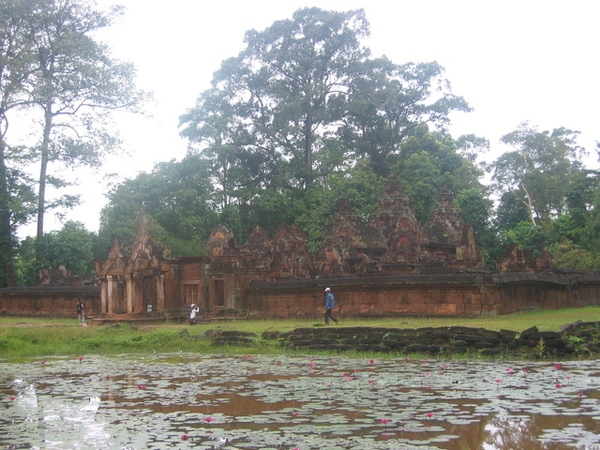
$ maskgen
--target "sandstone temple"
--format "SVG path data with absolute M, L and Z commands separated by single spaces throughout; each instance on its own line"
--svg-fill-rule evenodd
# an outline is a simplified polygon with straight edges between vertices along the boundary
M 546 250 L 537 259 L 513 246 L 508 249 L 495 272 L 487 272 L 472 227 L 464 221 L 449 192 L 441 193 L 431 221 L 425 228 L 420 225 L 400 184 L 392 178 L 388 183 L 368 224 L 360 224 L 347 200 L 337 205 L 332 226 L 316 253 L 309 252 L 305 235 L 297 226 L 284 224 L 272 238 L 258 226 L 243 244 L 238 243 L 233 233 L 224 226 L 215 227 L 206 245 L 205 255 L 173 258 L 168 249 L 154 242 L 149 235 L 147 222 L 143 212 L 138 216 L 136 240 L 126 249 L 121 241 L 115 241 L 106 260 L 95 264 L 99 286 L 80 286 L 9 288 L 0 291 L 0 311 L 46 309 L 49 301 L 54 312 L 71 309 L 74 296 L 83 296 L 90 304 L 89 313 L 98 321 L 149 319 L 185 319 L 190 304 L 199 304 L 203 316 L 211 318 L 224 317 L 319 317 L 323 311 L 323 289 L 329 285 L 334 293 L 340 316 L 457 315 L 485 315 L 502 314 L 536 308 L 556 308 L 596 304 L 600 294 L 600 277 L 594 273 L 560 273 L 553 268 Z

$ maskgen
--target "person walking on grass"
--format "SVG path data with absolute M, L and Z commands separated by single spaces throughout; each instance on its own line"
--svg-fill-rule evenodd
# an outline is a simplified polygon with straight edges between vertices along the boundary
M 334 308 L 334 297 L 329 286 L 325 290 L 326 295 L 325 302 L 325 314 L 324 316 L 325 324 L 328 325 L 330 319 L 337 324 L 339 320 L 334 316 L 333 316 L 332 312 Z

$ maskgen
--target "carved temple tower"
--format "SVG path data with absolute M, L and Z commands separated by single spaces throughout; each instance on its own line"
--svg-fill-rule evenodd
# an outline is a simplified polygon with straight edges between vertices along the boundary
M 96 263 L 96 272 L 100 279 L 101 313 L 108 314 L 133 314 L 152 311 L 160 311 L 166 309 L 165 298 L 165 276 L 171 269 L 168 257 L 169 253 L 168 247 L 162 247 L 150 239 L 148 228 L 148 220 L 142 211 L 138 216 L 136 226 L 137 230 L 135 239 L 129 251 L 125 250 L 121 240 L 115 240 L 111 249 L 107 260 L 102 263 Z

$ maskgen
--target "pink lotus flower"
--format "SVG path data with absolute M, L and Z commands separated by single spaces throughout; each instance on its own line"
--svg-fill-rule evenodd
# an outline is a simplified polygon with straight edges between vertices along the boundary
M 76 358 L 80 361 L 81 361 L 85 358 L 81 357 Z
M 275 365 L 281 365 L 281 362 L 277 361 L 279 362 L 275 362 Z
M 390 419 L 382 418 L 380 421 L 381 423 L 385 425 L 386 424 L 390 422 Z
M 142 390 L 146 390 L 147 388 L 147 386 L 143 384 L 138 384 L 137 387 Z
M 293 415 L 294 416 L 298 416 L 300 414 L 296 411 L 292 413 Z
M 500 379 L 493 380 L 497 383 L 499 383 L 503 380 L 501 379 Z
M 434 414 L 432 413 L 426 413 L 426 417 L 430 418 L 434 416 Z
M 440 371 L 439 374 L 440 375 L 442 375 L 446 373 L 444 371 Z
M 580 391 L 577 395 L 581 397 L 581 396 L 585 395 L 581 392 Z
M 16 397 L 9 397 L 10 400 L 16 400 Z
M 370 359 L 369 362 L 370 364 L 374 364 L 375 362 L 375 360 L 374 359 Z
M 316 364 L 312 363 L 308 366 L 312 369 L 314 369 L 316 366 Z
M 557 388 L 561 388 L 563 386 L 560 384 L 555 384 L 556 389 Z
M 373 379 L 367 381 L 369 382 L 367 383 L 372 384 L 376 382 L 376 380 L 371 380 Z
M 558 370 L 562 369 L 562 365 L 561 364 L 557 364 L 556 363 L 555 368 Z
M 41 361 L 41 364 L 46 364 L 47 361 Z
M 205 422 L 209 423 L 215 420 L 211 417 L 207 417 L 203 419 Z
M 184 440 L 188 440 L 189 438 L 190 437 L 186 434 L 182 434 L 184 435 L 181 435 L 181 439 Z

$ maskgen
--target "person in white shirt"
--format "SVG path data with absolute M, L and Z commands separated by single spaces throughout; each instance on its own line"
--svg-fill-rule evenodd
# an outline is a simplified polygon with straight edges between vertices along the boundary
M 190 307 L 189 320 L 189 322 L 191 325 L 199 323 L 196 317 L 196 315 L 199 311 L 199 309 L 196 304 L 192 304 Z

